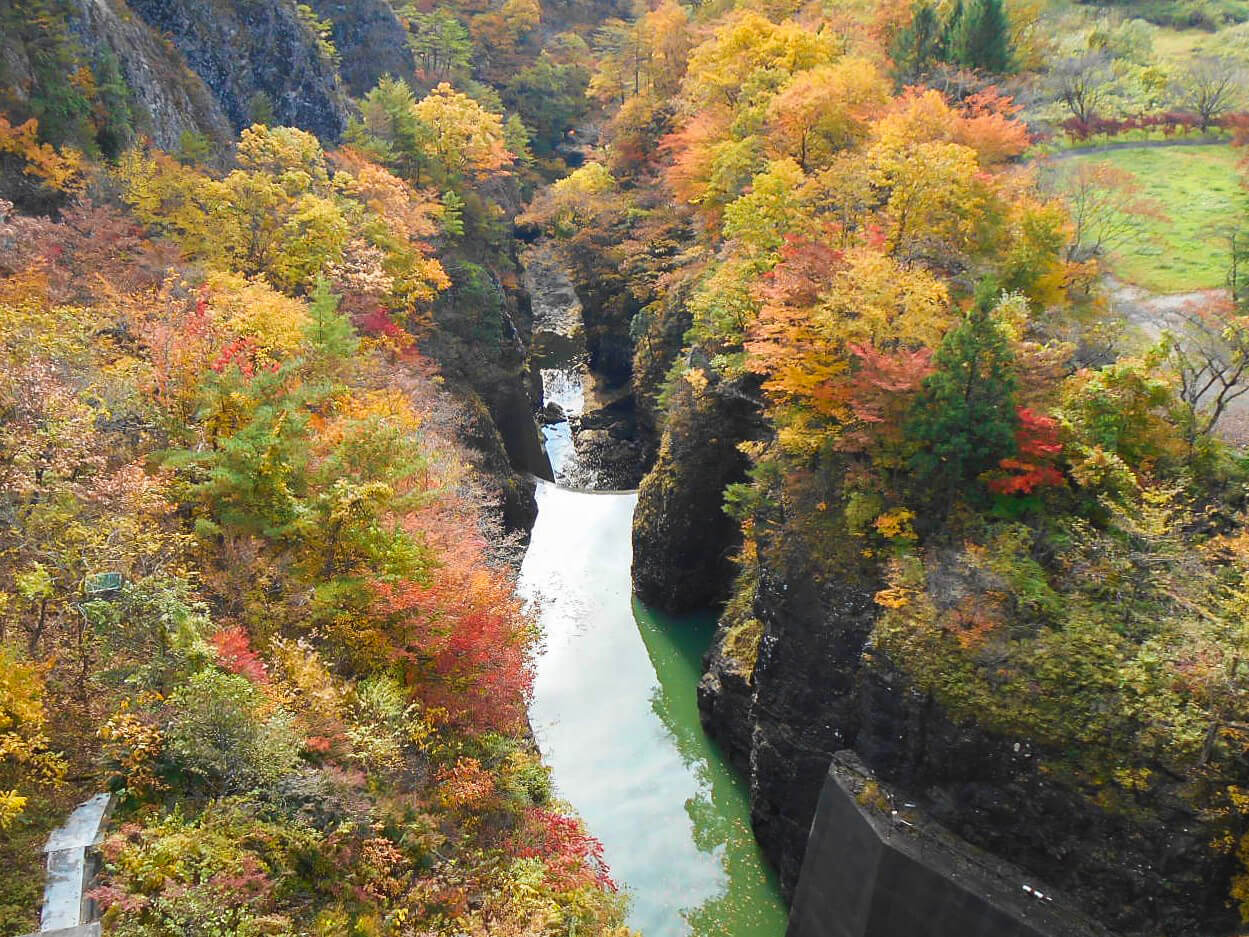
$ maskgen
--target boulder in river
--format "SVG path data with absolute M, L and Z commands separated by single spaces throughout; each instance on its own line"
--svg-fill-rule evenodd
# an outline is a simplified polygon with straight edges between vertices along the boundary
M 540 412 L 539 416 L 540 420 L 543 425 L 554 425 L 567 422 L 568 418 L 563 408 L 556 402 L 552 401 L 548 401 Z

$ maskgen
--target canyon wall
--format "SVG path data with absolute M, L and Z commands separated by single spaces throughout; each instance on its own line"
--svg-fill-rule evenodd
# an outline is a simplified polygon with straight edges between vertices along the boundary
M 335 64 L 320 46 L 316 34 L 291 0 L 267 0 L 253 3 L 246 0 L 128 0 L 129 8 L 160 35 L 168 38 L 210 90 L 236 131 L 260 119 L 276 124 L 293 126 L 313 132 L 327 142 L 335 141 L 346 127 L 348 104 Z
M 1235 858 L 1209 849 L 1213 832 L 1181 799 L 1180 784 L 1135 804 L 1103 809 L 1089 793 L 1061 781 L 1043 766 L 1042 754 L 1025 739 L 1005 738 L 951 720 L 933 699 L 911 688 L 905 675 L 869 643 L 878 608 L 872 598 L 881 587 L 868 565 L 829 572 L 833 565 L 796 543 L 760 536 L 756 558 L 735 591 L 748 605 L 723 619 L 698 696 L 704 725 L 747 775 L 751 787 L 753 827 L 787 894 L 794 895 L 828 766 L 836 753 L 850 748 L 885 782 L 898 786 L 921 813 L 975 846 L 1016 865 L 1070 895 L 1073 902 L 1115 932 L 1152 937 L 1205 937 L 1236 932 L 1237 916 L 1227 900 Z M 727 447 L 716 451 L 709 441 L 750 437 L 740 413 L 729 415 L 719 406 L 704 405 L 691 427 L 671 415 L 660 458 L 643 485 L 635 531 L 635 582 L 642 598 L 668 608 L 681 607 L 686 595 L 713 596 L 737 535 L 721 521 Z M 749 617 L 759 629 L 756 658 L 744 663 L 733 639 L 734 621 Z

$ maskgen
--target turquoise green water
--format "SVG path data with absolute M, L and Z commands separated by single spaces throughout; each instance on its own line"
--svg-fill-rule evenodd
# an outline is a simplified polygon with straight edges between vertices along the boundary
M 632 597 L 630 582 L 630 532 L 635 495 L 581 493 L 542 483 L 538 493 L 539 517 L 521 574 L 521 591 L 536 604 L 545 632 L 545 647 L 538 660 L 531 719 L 559 795 L 573 805 L 602 844 L 614 877 L 631 895 L 630 924 L 648 937 L 783 937 L 787 910 L 749 829 L 748 791 L 700 727 L 695 696 L 702 655 L 711 638 L 712 622 L 707 618 L 674 620 L 648 610 Z

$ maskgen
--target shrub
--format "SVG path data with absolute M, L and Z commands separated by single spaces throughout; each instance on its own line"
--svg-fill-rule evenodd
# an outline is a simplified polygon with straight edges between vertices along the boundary
M 293 717 L 281 709 L 263 717 L 260 711 L 262 699 L 255 686 L 244 677 L 208 668 L 194 676 L 171 697 L 176 714 L 168 730 L 167 751 L 175 766 L 191 780 L 214 793 L 240 792 L 257 787 L 268 787 L 294 769 L 301 744 L 293 730 Z

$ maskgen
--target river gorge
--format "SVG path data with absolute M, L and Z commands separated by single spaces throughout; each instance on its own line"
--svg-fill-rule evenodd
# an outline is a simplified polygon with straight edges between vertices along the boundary
M 778 937 L 785 932 L 787 911 L 776 880 L 752 835 L 748 788 L 700 725 L 696 690 L 715 625 L 712 615 L 675 619 L 650 610 L 633 597 L 631 532 L 637 497 L 633 491 L 594 491 L 605 478 L 597 462 L 607 434 L 579 427 L 588 403 L 604 399 L 587 367 L 579 304 L 570 284 L 540 248 L 529 255 L 527 278 L 535 310 L 533 367 L 541 373 L 547 411 L 543 435 L 556 482 L 538 481 L 538 514 L 520 576 L 520 591 L 536 612 L 544 633 L 529 716 L 559 797 L 570 802 L 604 846 L 606 860 L 618 885 L 630 895 L 631 924 L 649 937 L 732 934 L 736 937 Z
M 716 644 L 716 616 L 710 610 L 677 617 L 652 608 L 638 597 L 639 574 L 657 563 L 684 569 L 684 560 L 646 553 L 654 537 L 637 537 L 639 495 L 628 483 L 640 473 L 629 432 L 629 394 L 591 366 L 579 296 L 551 250 L 540 242 L 525 253 L 525 283 L 533 307 L 529 370 L 541 377 L 542 403 L 538 418 L 549 469 L 547 480 L 536 480 L 536 516 L 518 587 L 540 624 L 544 643 L 537 657 L 530 721 L 559 798 L 568 802 L 600 842 L 613 878 L 630 899 L 629 924 L 647 937 L 828 937 L 907 937 L 964 934 L 1086 936 L 1095 932 L 1065 905 L 1039 907 L 1028 896 L 1050 892 L 1024 871 L 986 856 L 917 815 L 905 794 L 894 795 L 863 766 L 866 782 L 827 769 L 828 757 L 812 750 L 801 782 L 814 789 L 786 805 L 793 849 L 777 850 L 776 819 L 761 811 L 758 766 L 749 750 L 753 708 L 749 688 L 728 679 Z M 846 664 L 810 653 L 805 692 L 832 692 L 830 677 Z M 680 503 L 666 507 L 709 537 L 714 504 L 700 508 Z M 881 812 L 861 793 L 866 787 L 905 809 Z M 712 439 L 698 458 L 720 460 L 725 441 Z M 665 604 L 687 608 L 713 604 L 699 599 Z M 809 829 L 814 861 L 801 864 Z M 792 763 L 783 773 L 795 786 L 801 779 Z
M 748 790 L 700 726 L 696 698 L 702 655 L 711 640 L 713 623 L 708 617 L 676 620 L 651 612 L 633 598 L 630 582 L 630 534 L 635 494 L 575 491 L 543 481 L 538 490 L 539 515 L 521 575 L 522 593 L 536 605 L 546 643 L 539 657 L 531 718 L 540 747 L 552 769 L 556 794 L 572 804 L 604 846 L 605 857 L 619 885 L 631 894 L 631 924 L 650 937 L 732 934 L 736 937 L 778 937 L 785 932 L 786 908 L 750 830 Z

